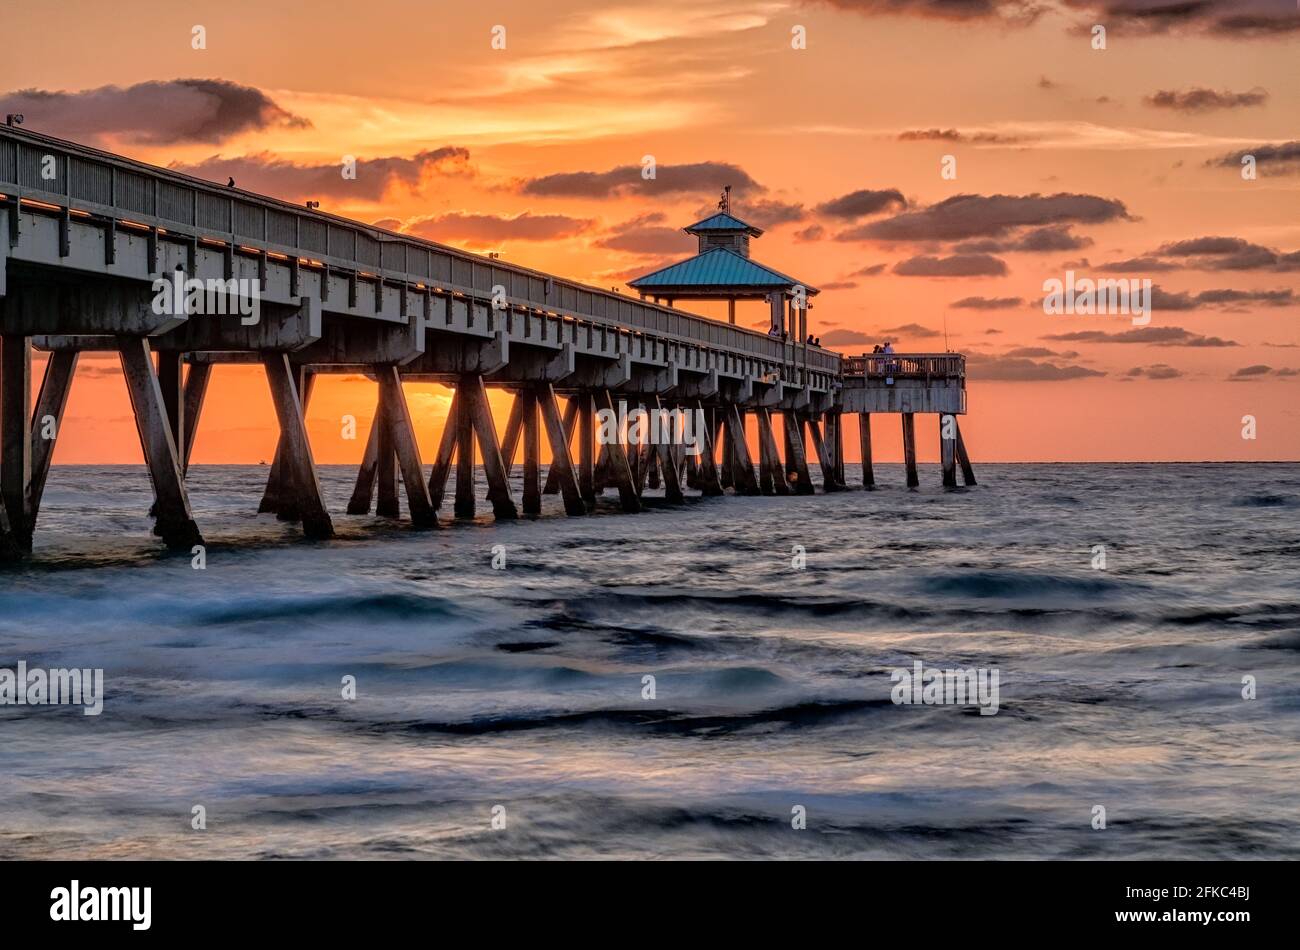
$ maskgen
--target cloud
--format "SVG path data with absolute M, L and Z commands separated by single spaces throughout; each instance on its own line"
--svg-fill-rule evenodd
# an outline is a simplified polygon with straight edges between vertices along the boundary
M 804 243 L 818 241 L 824 237 L 826 232 L 824 227 L 818 224 L 814 224 L 793 233 L 794 238 L 797 243 Z
M 680 255 L 690 253 L 697 242 L 679 228 L 666 225 L 667 216 L 660 211 L 639 216 L 611 227 L 604 236 L 594 242 L 595 246 L 609 250 L 641 255 Z
M 911 16 L 956 21 L 989 20 L 994 22 L 1017 25 L 1028 25 L 1046 10 L 1046 6 L 1038 0 L 820 0 L 828 6 L 866 16 L 879 15 Z
M 878 332 L 888 337 L 897 337 L 934 338 L 942 334 L 938 331 L 913 322 L 900 326 L 882 329 Z
M 1021 144 L 1030 140 L 1026 137 L 1015 135 L 1005 135 L 997 133 L 981 131 L 973 132 L 962 132 L 953 128 L 945 129 L 931 128 L 918 130 L 905 130 L 897 135 L 898 141 L 940 141 L 956 143 L 999 145 L 1008 145 Z
M 818 284 L 819 289 L 823 291 L 834 290 L 843 290 L 854 289 L 860 286 L 854 281 L 832 281 Z
M 80 141 L 110 138 L 147 145 L 217 143 L 241 133 L 277 128 L 311 128 L 311 122 L 282 108 L 260 90 L 224 80 L 206 79 L 180 79 L 144 82 L 126 87 L 111 85 L 73 92 L 22 89 L 0 97 L 0 112 L 18 112 L 36 118 L 42 131 Z
M 1069 351 L 1061 353 L 1044 347 L 1032 347 L 1027 346 L 1012 348 L 1006 351 L 1002 356 L 1013 358 L 1029 358 L 1034 359 L 1052 357 L 1073 358 L 1079 355 L 1076 351 Z
M 700 162 L 680 165 L 657 165 L 654 179 L 643 178 L 641 165 L 623 165 L 602 172 L 584 171 L 558 173 L 522 180 L 517 189 L 524 194 L 540 197 L 607 198 L 634 195 L 658 196 L 692 194 L 712 195 L 730 183 L 734 197 L 762 194 L 767 190 L 742 169 L 733 164 L 716 162 Z
M 469 152 L 465 148 L 446 146 L 437 149 L 422 151 L 411 157 L 390 157 L 356 160 L 356 179 L 344 178 L 342 163 L 298 164 L 268 152 L 228 158 L 218 155 L 193 164 L 174 163 L 170 166 L 174 171 L 225 184 L 228 178 L 234 178 L 239 188 L 289 199 L 312 199 L 335 198 L 377 201 L 383 198 L 393 184 L 400 182 L 417 191 L 425 176 L 469 174 Z
M 822 346 L 843 346 L 870 343 L 872 338 L 860 331 L 845 329 L 837 329 L 829 331 L 821 337 Z
M 1228 166 L 1239 169 L 1247 156 L 1253 157 L 1256 166 L 1261 172 L 1265 170 L 1275 170 L 1280 174 L 1289 174 L 1300 173 L 1300 141 L 1292 141 L 1283 143 L 1258 145 L 1252 148 L 1232 152 L 1207 161 L 1206 166 Z
M 1237 369 L 1227 377 L 1228 381 L 1240 382 L 1257 380 L 1268 376 L 1281 377 L 1289 377 L 1300 376 L 1300 369 L 1290 368 L 1281 368 L 1275 369 L 1269 365 L 1261 364 L 1255 364 Z
M 1205 236 L 1167 243 L 1140 257 L 1100 264 L 1099 270 L 1115 273 L 1145 273 L 1186 269 L 1221 271 L 1253 271 L 1289 272 L 1300 271 L 1300 251 L 1284 252 L 1235 237 Z
M 877 214 L 895 208 L 902 208 L 906 206 L 906 200 L 898 189 L 886 189 L 884 190 L 860 190 L 832 199 L 817 206 L 815 210 L 819 213 L 833 218 L 852 219 Z
M 1070 225 L 1054 225 L 1030 230 L 1010 239 L 989 238 L 959 243 L 953 249 L 963 253 L 985 253 L 1020 252 L 1039 253 L 1077 250 L 1091 246 L 1094 242 L 1091 238 L 1073 234 Z
M 1067 364 L 1061 365 L 1017 357 L 996 357 L 970 353 L 967 357 L 968 375 L 973 379 L 993 381 L 1042 382 L 1062 381 L 1104 376 L 1105 373 L 1077 365 Z
M 1228 91 L 1219 91 L 1202 87 L 1193 87 L 1182 91 L 1170 90 L 1160 90 L 1146 97 L 1144 101 L 1150 106 L 1184 112 L 1199 112 L 1257 106 L 1263 105 L 1269 97 L 1268 92 L 1259 86 L 1243 93 L 1235 93 Z
M 1136 258 L 1102 263 L 1096 266 L 1097 270 L 1108 273 L 1132 273 L 1141 274 L 1177 270 L 1181 269 L 1179 264 L 1165 262 L 1150 256 Z M 1081 266 L 1089 266 L 1085 260 Z
M 1144 367 L 1139 366 L 1131 369 L 1125 375 L 1131 378 L 1144 378 L 1152 380 L 1166 380 L 1178 378 L 1185 376 L 1181 371 L 1167 364 L 1159 363 Z
M 900 276 L 951 277 L 1002 276 L 1007 273 L 1006 264 L 1001 259 L 985 254 L 966 254 L 941 257 L 922 255 L 913 257 L 895 264 L 892 272 Z
M 1010 309 L 1023 305 L 1024 299 L 1017 297 L 997 297 L 993 298 L 976 296 L 970 296 L 953 302 L 950 306 L 955 309 L 993 310 Z
M 524 241 L 542 241 L 573 237 L 589 229 L 593 222 L 561 215 L 536 215 L 528 212 L 512 217 L 483 214 L 454 212 L 441 215 L 418 218 L 407 222 L 404 232 L 439 241 L 460 240 L 477 244 L 487 244 L 509 240 Z
M 934 205 L 866 224 L 837 236 L 837 240 L 871 240 L 911 242 L 952 241 L 983 237 L 1001 237 L 1019 229 L 1070 223 L 1099 223 L 1131 219 L 1125 205 L 1117 200 L 1082 194 L 1059 193 L 1052 195 L 1033 194 L 1024 196 L 966 194 L 954 196 Z
M 860 277 L 877 276 L 884 272 L 887 266 L 885 263 L 871 265 L 865 266 L 851 273 L 849 276 L 856 277 Z
M 808 216 L 803 204 L 750 196 L 741 203 L 733 204 L 732 212 L 747 222 L 765 230 L 784 224 L 803 220 Z M 700 208 L 695 213 L 700 220 L 710 216 L 717 212 L 716 204 L 712 204 Z
M 1119 332 L 1088 330 L 1046 335 L 1043 339 L 1064 342 L 1079 342 L 1117 344 L 1145 344 L 1161 346 L 1210 347 L 1233 347 L 1241 345 L 1233 341 L 1197 334 L 1180 327 L 1140 327 Z

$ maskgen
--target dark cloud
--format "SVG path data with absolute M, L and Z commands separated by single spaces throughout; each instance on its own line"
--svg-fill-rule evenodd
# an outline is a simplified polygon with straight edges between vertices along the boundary
M 1021 136 L 1010 136 L 985 132 L 964 133 L 954 128 L 945 129 L 932 128 L 921 130 L 905 130 L 898 135 L 898 141 L 940 141 L 956 143 L 1009 145 L 1025 143 L 1029 140 Z
M 517 189 L 525 194 L 542 197 L 605 198 L 632 195 L 658 196 L 691 194 L 712 196 L 729 183 L 734 197 L 762 194 L 767 190 L 741 168 L 730 163 L 701 162 L 681 165 L 657 165 L 654 179 L 643 179 L 641 165 L 624 165 L 603 172 L 587 171 L 557 173 L 521 181 Z
M 680 229 L 666 224 L 667 216 L 660 212 L 642 215 L 614 226 L 601 238 L 594 242 L 597 247 L 627 253 L 643 255 L 679 255 L 691 252 L 696 246 L 695 240 Z
M 1007 273 L 1006 263 L 998 258 L 984 254 L 966 254 L 940 257 L 922 255 L 913 257 L 895 264 L 892 272 L 900 276 L 941 277 L 958 277 L 1001 276 Z
M 906 207 L 906 201 L 901 192 L 895 189 L 883 190 L 860 190 L 832 199 L 817 206 L 815 210 L 819 213 L 833 218 L 852 219 L 881 213 L 888 210 Z
M 1010 309 L 1023 305 L 1024 299 L 1017 297 L 998 297 L 994 298 L 975 296 L 962 298 L 949 305 L 955 309 L 993 310 Z
M 408 222 L 404 230 L 408 233 L 438 241 L 462 240 L 474 243 L 489 243 L 508 240 L 529 241 L 541 241 L 573 237 L 587 230 L 593 222 L 561 215 L 537 215 L 526 212 L 514 217 L 454 212 L 437 216 L 425 217 Z
M 1120 344 L 1146 344 L 1163 346 L 1212 347 L 1233 347 L 1241 345 L 1233 341 L 1197 334 L 1180 327 L 1151 327 L 1147 326 L 1118 332 L 1091 330 L 1048 335 L 1042 339 L 1064 342 L 1078 342 Z
M 1037 359 L 1046 358 L 1073 358 L 1079 355 L 1076 351 L 1059 352 L 1043 347 L 1024 346 L 1011 348 L 1004 353 L 1004 357 Z
M 909 323 L 904 325 L 882 329 L 878 333 L 891 337 L 935 338 L 941 335 L 940 331 L 915 323 Z
M 466 174 L 469 169 L 469 151 L 463 148 L 448 146 L 418 153 L 410 158 L 392 157 L 356 160 L 356 179 L 343 178 L 343 163 L 315 164 L 299 164 L 268 153 L 232 157 L 214 156 L 195 164 L 174 163 L 171 168 L 180 172 L 223 184 L 232 176 L 239 188 L 288 199 L 344 198 L 377 201 L 385 195 L 392 184 L 399 182 L 417 188 L 425 174 Z
M 1246 155 L 1253 157 L 1257 168 L 1261 173 L 1265 171 L 1275 171 L 1281 174 L 1291 174 L 1300 173 L 1300 140 L 1274 144 L 1264 144 L 1251 148 L 1229 153 L 1207 161 L 1207 166 L 1228 166 L 1239 169 Z
M 1219 91 L 1202 87 L 1194 87 L 1184 90 L 1160 90 L 1146 97 L 1144 101 L 1153 107 L 1185 112 L 1199 112 L 1257 106 L 1263 105 L 1269 97 L 1268 92 L 1259 86 L 1246 92 L 1238 93 L 1227 91 Z
M 1113 273 L 1145 273 L 1186 269 L 1224 271 L 1260 271 L 1287 272 L 1300 271 L 1300 251 L 1284 252 L 1235 237 L 1208 236 L 1167 243 L 1140 257 L 1100 264 L 1098 269 Z
M 827 332 L 821 338 L 822 346 L 844 346 L 869 343 L 871 339 L 868 335 L 860 331 L 845 329 L 835 329 Z
M 73 92 L 22 89 L 0 97 L 0 112 L 24 113 L 30 126 L 43 132 L 81 141 L 115 138 L 140 144 L 160 145 L 221 142 L 237 134 L 277 127 L 310 128 L 310 122 L 285 110 L 258 89 L 223 80 L 203 79 L 179 79 L 145 82 L 125 87 L 111 85 Z
M 883 263 L 865 266 L 851 273 L 849 276 L 858 277 L 878 276 L 886 270 L 887 265 Z
M 1134 367 L 1124 375 L 1131 378 L 1144 378 L 1152 380 L 1165 380 L 1179 378 L 1184 375 L 1181 371 L 1167 364 L 1159 363 L 1144 367 Z
M 1001 23 L 1029 25 L 1048 8 L 1039 0 L 820 0 L 824 4 L 839 9 L 865 15 L 904 15 L 956 21 L 989 20 Z
M 1105 373 L 1077 365 L 1067 364 L 1061 365 L 1018 357 L 992 356 L 970 353 L 967 357 L 968 375 L 973 379 L 993 381 L 1048 382 L 1105 376 Z
M 1095 242 L 1089 237 L 1073 234 L 1070 225 L 1056 225 L 1029 230 L 1012 238 L 1004 239 L 986 238 L 981 240 L 964 242 L 955 245 L 954 250 L 961 253 L 990 253 L 1019 252 L 1040 253 L 1078 250 L 1090 246 Z
M 1283 35 L 1300 31 L 1300 14 L 1288 0 L 1063 0 L 1066 5 L 1086 13 L 1087 21 L 1079 27 L 1086 30 L 1091 23 L 1105 23 L 1108 28 L 1124 33 L 1201 33 L 1224 38 L 1250 39 Z
M 1161 261 L 1155 257 L 1145 256 L 1136 258 L 1102 263 L 1096 266 L 1098 270 L 1108 273 L 1132 273 L 1139 274 L 1177 270 L 1181 269 L 1180 265 L 1169 262 Z M 1085 267 L 1089 266 L 1085 260 L 1081 265 Z
M 860 285 L 853 281 L 832 281 L 818 284 L 819 289 L 823 291 L 836 290 L 844 290 L 855 289 Z
M 825 228 L 819 224 L 814 224 L 793 233 L 794 238 L 796 242 L 803 243 L 812 242 L 820 240 L 825 236 Z
M 1125 205 L 1117 200 L 1082 194 L 1059 193 L 1052 195 L 1033 194 L 1025 196 L 965 194 L 954 196 L 929 207 L 900 213 L 892 217 L 868 223 L 836 236 L 837 240 L 874 240 L 903 242 L 952 241 L 986 237 L 1001 237 L 1020 229 L 1072 223 L 1102 223 L 1130 218 Z

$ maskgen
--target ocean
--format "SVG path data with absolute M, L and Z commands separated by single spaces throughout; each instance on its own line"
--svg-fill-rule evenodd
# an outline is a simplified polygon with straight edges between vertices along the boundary
M 788 498 L 696 498 L 624 516 L 611 490 L 591 518 L 567 518 L 553 495 L 539 519 L 495 524 L 485 502 L 478 520 L 424 532 L 374 518 L 343 515 L 355 470 L 325 465 L 321 474 L 339 538 L 305 543 L 295 527 L 255 513 L 267 468 L 199 465 L 189 475 L 192 504 L 208 545 L 202 571 L 188 553 L 167 555 L 150 534 L 150 488 L 144 468 L 68 466 L 52 470 L 30 563 L 0 571 L 0 667 L 103 668 L 103 713 L 67 706 L 0 706 L 0 858 L 590 858 L 1177 859 L 1300 858 L 1300 464 L 982 464 L 977 488 L 943 492 L 936 466 L 922 466 L 922 490 L 906 491 L 900 465 L 877 465 L 878 490 Z M 997 671 L 999 708 L 894 703 L 892 671 L 924 667 Z

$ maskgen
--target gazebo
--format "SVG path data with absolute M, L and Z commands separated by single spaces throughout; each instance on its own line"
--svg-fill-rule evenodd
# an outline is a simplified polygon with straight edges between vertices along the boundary
M 727 300 L 729 323 L 736 324 L 736 301 L 741 300 L 764 300 L 770 307 L 772 333 L 800 342 L 806 333 L 808 301 L 819 290 L 750 258 L 750 240 L 761 236 L 764 231 L 730 214 L 729 187 L 724 191 L 717 213 L 685 228 L 685 232 L 697 237 L 699 251 L 696 255 L 630 281 L 629 286 L 645 298 L 673 306 L 677 300 Z

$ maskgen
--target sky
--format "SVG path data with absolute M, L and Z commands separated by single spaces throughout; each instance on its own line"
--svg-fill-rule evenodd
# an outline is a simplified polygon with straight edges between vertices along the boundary
M 664 0 L 653 5 L 581 2 L 444 4 L 381 0 L 305 4 L 73 2 L 3 8 L 0 109 L 25 113 L 26 127 L 290 201 L 319 200 L 323 209 L 610 288 L 695 252 L 683 228 L 711 210 L 723 185 L 731 185 L 733 213 L 766 230 L 752 245 L 752 257 L 817 288 L 809 329 L 835 350 L 858 354 L 889 338 L 897 351 L 967 353 L 969 410 L 962 431 L 975 461 L 1300 460 L 1300 5 L 1287 0 L 819 0 L 815 2 Z M 140 462 L 140 450 L 116 359 L 90 355 L 81 362 L 55 455 L 55 463 Z M 216 370 L 193 453 L 195 464 L 270 460 L 277 427 L 265 380 L 250 366 Z M 375 402 L 375 384 L 360 377 L 330 377 L 319 382 L 307 420 L 318 462 L 358 462 Z M 1067 276 L 1152 280 L 1154 308 L 1145 326 L 1126 315 L 1047 314 L 1044 283 Z M 425 460 L 432 456 L 450 398 L 442 386 L 406 385 Z M 898 421 L 876 420 L 875 459 L 901 458 Z M 918 419 L 922 461 L 938 457 L 937 421 Z M 738 322 L 767 328 L 764 303 L 740 304 Z M 858 458 L 856 426 L 845 427 L 848 456 Z M 725 319 L 720 308 L 692 302 L 681 307 Z M 347 440 L 344 416 L 357 418 L 361 435 Z M 358 161 L 354 181 L 340 172 L 347 157 Z M 500 426 L 508 401 L 494 395 Z

